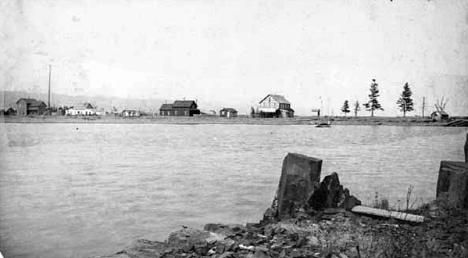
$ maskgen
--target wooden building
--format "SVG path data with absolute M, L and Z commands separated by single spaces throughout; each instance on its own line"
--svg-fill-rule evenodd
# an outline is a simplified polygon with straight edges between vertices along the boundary
M 196 102 L 192 100 L 177 100 L 172 104 L 163 104 L 160 109 L 160 115 L 167 116 L 191 116 L 195 115 L 200 114 L 200 110 L 199 110 Z
M 43 101 L 39 101 L 34 99 L 26 98 L 21 98 L 16 102 L 17 106 L 17 114 L 22 116 L 31 115 L 43 115 L 46 111 L 47 106 Z
M 449 115 L 444 111 L 435 111 L 431 113 L 431 119 L 439 121 L 444 121 L 449 120 Z
M 260 117 L 277 117 L 275 118 L 283 117 L 281 118 L 290 117 L 294 117 L 294 110 L 290 108 L 292 107 L 289 101 L 285 99 L 282 95 L 269 94 L 259 102 L 258 112 Z
M 172 108 L 172 104 L 162 104 L 161 108 L 160 109 L 160 116 L 171 116 Z
M 220 110 L 220 117 L 226 117 L 228 118 L 233 117 L 237 117 L 238 112 L 236 112 L 238 111 L 232 108 L 224 108 Z

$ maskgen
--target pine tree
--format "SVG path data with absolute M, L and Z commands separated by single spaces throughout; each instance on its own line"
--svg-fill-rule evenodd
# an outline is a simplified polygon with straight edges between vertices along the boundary
M 360 105 L 358 101 L 357 100 L 354 104 L 354 113 L 356 118 L 357 116 L 358 111 L 360 111 Z
M 403 113 L 403 116 L 406 117 L 406 112 L 409 112 L 414 110 L 413 107 L 414 103 L 412 97 L 411 99 L 412 93 L 408 83 L 405 83 L 404 88 L 403 86 L 403 91 L 400 98 L 398 99 L 397 103 Z
M 371 117 L 375 116 L 374 115 L 374 110 L 384 110 L 381 106 L 377 99 L 380 95 L 379 94 L 378 84 L 377 84 L 375 79 L 372 79 L 372 84 L 371 82 L 370 88 L 369 101 L 366 103 L 364 103 L 365 108 L 369 111 L 371 111 Z
M 349 105 L 348 100 L 345 100 L 343 105 L 341 109 L 341 110 L 345 115 L 346 118 L 346 114 L 350 112 L 349 107 Z

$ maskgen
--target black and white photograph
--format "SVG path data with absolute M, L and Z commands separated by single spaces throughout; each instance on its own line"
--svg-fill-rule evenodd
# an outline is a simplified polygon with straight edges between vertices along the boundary
M 0 0 L 0 258 L 410 258 L 468 257 L 468 0 Z

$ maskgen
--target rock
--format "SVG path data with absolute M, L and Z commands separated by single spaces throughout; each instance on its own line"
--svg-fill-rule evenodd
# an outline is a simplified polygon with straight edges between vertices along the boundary
M 451 207 L 457 207 L 468 208 L 468 163 L 462 162 L 446 161 L 442 161 L 439 172 L 436 195 L 439 198 L 444 192 L 447 197 L 447 204 Z
M 277 221 L 277 209 L 270 207 L 265 212 L 263 216 L 263 218 L 261 222 L 262 224 L 266 224 L 271 223 Z
M 338 205 L 341 208 L 343 208 L 349 211 L 354 207 L 362 204 L 360 200 L 353 196 L 349 194 L 349 190 L 347 189 L 348 188 L 344 189 L 344 198 L 343 202 Z
M 283 163 L 282 172 L 278 189 L 277 199 L 278 211 L 278 216 L 280 220 L 294 217 L 295 210 L 297 210 L 307 205 L 307 202 L 314 191 L 318 188 L 320 177 L 322 164 L 322 160 L 295 153 L 290 153 L 284 158 Z
M 344 199 L 344 192 L 343 187 L 340 183 L 337 172 L 330 175 L 326 176 L 320 184 L 319 188 L 314 192 L 308 202 L 309 206 L 316 210 L 322 210 L 326 208 L 337 208 L 339 203 L 342 203 Z
M 295 249 L 294 249 L 289 253 L 289 257 L 293 257 L 291 258 L 297 257 L 301 257 L 301 252 L 299 250 Z
M 136 241 L 130 245 L 130 246 L 125 249 L 124 253 L 133 258 L 133 257 L 138 258 L 143 258 L 158 257 L 163 255 L 167 247 L 167 244 L 163 242 L 153 241 L 151 241 L 142 239 Z
M 205 231 L 216 232 L 216 229 L 217 231 L 220 227 L 220 224 L 210 223 L 209 223 L 205 225 L 204 228 Z
M 319 239 L 315 236 L 308 236 L 307 239 L 308 240 L 307 245 L 308 245 L 312 248 L 319 248 L 321 246 L 320 243 Z
M 229 258 L 236 257 L 233 252 L 226 252 L 222 254 L 217 258 Z
M 184 228 L 184 229 L 171 233 L 168 238 L 167 243 L 168 246 L 176 249 L 181 250 L 186 253 L 188 252 L 195 251 L 197 254 L 204 255 L 209 251 L 208 244 L 212 244 L 218 241 L 222 241 L 225 237 L 214 233 L 203 230 L 188 228 Z

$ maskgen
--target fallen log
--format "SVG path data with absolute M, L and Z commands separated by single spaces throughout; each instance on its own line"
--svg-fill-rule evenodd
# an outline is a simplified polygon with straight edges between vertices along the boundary
M 357 213 L 369 215 L 380 216 L 378 217 L 392 218 L 405 221 L 416 222 L 423 222 L 425 219 L 425 217 L 401 212 L 391 211 L 363 206 L 358 205 L 358 206 L 353 207 L 351 210 L 352 212 Z

